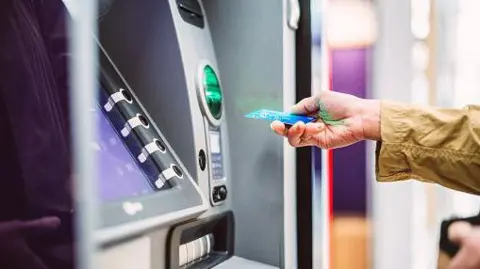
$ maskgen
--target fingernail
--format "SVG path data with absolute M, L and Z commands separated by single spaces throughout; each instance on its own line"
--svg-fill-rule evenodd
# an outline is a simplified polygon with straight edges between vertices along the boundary
M 296 106 L 297 108 L 297 105 L 293 105 L 292 107 L 291 105 L 290 111 L 291 113 L 295 113 L 297 111 Z

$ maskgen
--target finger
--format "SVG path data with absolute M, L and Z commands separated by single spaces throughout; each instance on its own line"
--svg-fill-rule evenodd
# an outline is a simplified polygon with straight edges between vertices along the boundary
M 329 131 L 327 132 L 326 126 L 324 123 L 323 126 L 321 124 L 318 128 L 322 129 L 318 133 L 314 138 L 316 146 L 322 149 L 330 149 L 335 147 L 337 146 L 333 143 L 334 139 L 334 135 L 333 133 Z
M 279 135 L 283 136 L 287 136 L 288 130 L 284 124 L 282 122 L 278 121 L 273 121 L 270 126 L 272 130 L 276 132 Z
M 19 230 L 20 232 L 25 233 L 31 235 L 55 230 L 56 229 L 61 225 L 61 220 L 57 217 L 45 217 L 41 218 L 29 221 L 22 221 L 20 224 Z
M 304 131 L 310 135 L 316 135 L 320 132 L 324 131 L 326 126 L 325 125 L 324 123 L 320 122 L 313 122 L 306 124 L 306 131 Z
M 291 146 L 297 147 L 301 146 L 301 138 L 305 131 L 306 126 L 305 123 L 301 122 L 299 122 L 295 124 L 288 130 L 288 140 Z
M 454 269 L 475 269 L 480 267 L 480 258 L 479 254 L 480 244 L 480 228 L 473 226 L 466 222 L 460 221 L 451 225 L 453 225 L 452 234 L 457 237 L 456 240 L 460 240 L 461 248 L 459 252 L 455 256 L 450 264 L 449 268 Z M 450 234 L 450 227 L 449 229 L 449 236 Z
M 451 269 L 478 269 L 480 260 L 479 260 L 477 251 L 476 250 L 469 247 L 462 247 L 452 260 L 448 268 Z
M 457 244 L 461 245 L 465 238 L 467 238 L 470 233 L 472 232 L 473 228 L 471 224 L 467 222 L 463 221 L 458 221 L 451 224 L 448 229 L 448 236 L 449 240 Z
M 316 113 L 317 112 L 319 108 L 319 104 L 317 95 L 311 97 L 305 98 L 296 104 L 291 108 L 291 113 L 301 115 Z
M 448 269 L 467 269 L 466 264 L 468 260 L 468 251 L 465 249 L 460 249 L 460 251 L 455 256 L 450 263 L 448 267 Z
M 307 123 L 306 126 L 305 131 L 301 138 L 302 138 L 303 141 L 307 141 L 309 143 L 311 142 L 312 138 L 316 136 L 325 129 L 325 124 L 324 124 L 320 122 L 314 122 L 310 123 Z

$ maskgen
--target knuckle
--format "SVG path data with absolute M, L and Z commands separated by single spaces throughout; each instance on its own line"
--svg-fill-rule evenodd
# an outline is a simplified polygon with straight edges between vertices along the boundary
M 293 147 L 295 147 L 296 146 L 293 140 L 294 139 L 288 138 L 288 143 Z
M 318 148 L 324 149 L 324 145 L 322 140 L 317 136 L 314 136 L 312 139 L 315 146 L 320 147 Z
M 316 146 L 322 149 L 328 149 L 327 145 L 323 142 L 325 141 L 317 141 Z
M 320 101 L 321 99 L 326 97 L 330 92 L 331 91 L 326 90 L 323 90 L 319 91 L 316 95 L 315 93 L 314 97 L 316 101 Z

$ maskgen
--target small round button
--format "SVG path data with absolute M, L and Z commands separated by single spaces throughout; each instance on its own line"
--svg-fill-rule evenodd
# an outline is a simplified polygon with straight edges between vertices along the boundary
M 214 202 L 216 203 L 220 201 L 221 201 L 221 197 L 219 193 L 218 189 L 214 189 L 212 193 L 212 197 Z
M 198 160 L 199 164 L 201 170 L 204 171 L 206 167 L 206 155 L 204 150 L 202 148 L 199 152 Z
M 227 196 L 227 190 L 225 186 L 222 186 L 220 187 L 218 192 L 221 199 L 221 200 L 225 200 Z
M 178 166 L 174 165 L 173 164 L 173 169 L 176 175 L 181 178 L 183 175 L 182 171 L 181 170 Z
M 148 127 L 149 125 L 148 120 L 142 115 L 138 115 L 138 119 L 139 119 L 143 126 Z
M 132 96 L 127 90 L 123 89 L 121 89 L 121 92 L 124 97 L 128 102 L 132 102 Z
M 166 146 L 164 145 L 162 141 L 158 140 L 155 140 L 155 143 L 157 146 L 162 152 L 166 150 Z

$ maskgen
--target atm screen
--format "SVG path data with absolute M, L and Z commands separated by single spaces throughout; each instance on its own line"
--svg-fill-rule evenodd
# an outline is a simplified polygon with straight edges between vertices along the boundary
M 97 143 L 94 144 L 95 151 L 97 152 L 97 165 L 100 201 L 105 202 L 114 201 L 154 193 L 154 189 L 150 184 L 146 176 L 137 164 L 134 158 L 130 153 L 128 149 L 115 130 L 106 116 L 98 106 L 95 110 L 97 121 Z

